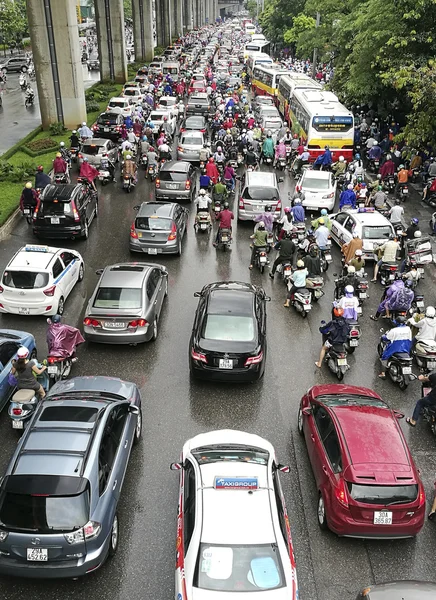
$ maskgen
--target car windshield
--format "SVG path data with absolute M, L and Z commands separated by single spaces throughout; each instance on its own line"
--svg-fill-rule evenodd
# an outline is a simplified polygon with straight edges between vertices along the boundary
M 83 154 L 94 156 L 98 154 L 102 147 L 98 145 L 94 144 L 89 144 L 91 145 L 84 145 L 82 150 Z
M 3 284 L 9 287 L 19 289 L 39 289 L 47 286 L 49 279 L 48 273 L 23 271 L 12 271 L 5 270 L 3 277 Z
M 200 129 L 205 127 L 205 122 L 203 117 L 191 117 L 187 119 L 186 118 L 185 127 L 185 128 L 190 129 Z
M 351 496 L 355 501 L 368 504 L 374 504 L 387 506 L 391 504 L 401 504 L 410 503 L 416 500 L 418 493 L 418 484 L 408 485 L 366 485 L 347 482 L 348 489 Z
M 199 448 L 192 452 L 197 461 L 200 465 L 218 462 L 234 462 L 253 463 L 265 466 L 267 466 L 269 457 L 269 453 L 260 449 L 245 449 L 242 447 L 222 448 L 212 449 L 209 447 Z
M 277 199 L 277 191 L 275 188 L 265 187 L 257 187 L 251 186 L 244 189 L 243 198 L 249 200 L 261 200 L 272 201 Z
M 125 107 L 127 103 L 124 101 L 111 101 L 109 104 L 110 107 L 114 108 L 116 107 L 121 108 Z
M 51 533 L 55 531 L 69 532 L 84 526 L 89 521 L 89 493 L 87 489 L 81 494 L 73 496 L 48 496 L 24 494 L 5 492 L 2 497 L 0 511 L 0 523 L 8 529 L 29 531 L 41 533 Z
M 190 145 L 203 145 L 203 140 L 202 136 L 188 134 L 186 135 L 182 135 L 181 142 L 182 146 L 183 144 Z
M 185 173 L 171 171 L 162 171 L 161 169 L 159 176 L 161 183 L 162 181 L 171 182 L 185 182 L 188 178 L 187 174 Z
M 272 120 L 266 119 L 264 122 L 264 127 L 265 129 L 276 130 L 281 128 L 282 124 L 281 120 L 277 119 Z
M 208 99 L 206 98 L 191 98 L 188 102 L 188 106 L 191 105 L 208 105 Z
M 208 314 L 204 324 L 202 336 L 205 339 L 219 341 L 250 342 L 254 340 L 255 336 L 255 323 L 253 317 L 249 316 L 227 315 Z
M 362 235 L 363 239 L 375 240 L 376 239 L 389 239 L 390 234 L 392 233 L 392 229 L 388 225 L 384 226 L 369 226 L 363 227 L 363 233 Z
M 172 98 L 168 99 L 161 99 L 159 102 L 160 105 L 165 106 L 171 106 L 175 105 L 176 101 L 176 99 L 175 98 Z
M 136 229 L 145 230 L 160 231 L 170 231 L 171 229 L 172 220 L 169 218 L 165 218 L 154 216 L 146 216 L 142 217 L 137 217 L 135 223 Z
M 265 116 L 275 117 L 279 118 L 279 115 L 277 110 L 275 107 L 266 105 L 263 105 L 261 111 L 262 115 Z
M 208 590 L 228 592 L 252 592 L 279 589 L 286 584 L 278 548 L 276 543 L 257 545 L 214 545 L 206 543 L 201 543 L 198 555 L 194 579 L 194 587 Z
M 303 183 L 302 185 L 303 189 L 318 190 L 329 190 L 330 186 L 330 178 L 322 178 L 304 177 Z
M 142 305 L 141 296 L 142 298 L 142 292 L 140 288 L 129 288 L 107 287 L 100 287 L 96 295 L 93 305 L 95 308 L 110 309 L 139 309 Z
M 161 114 L 151 113 L 149 117 L 150 120 L 153 121 L 162 121 L 164 116 L 165 115 Z
M 387 405 L 380 399 L 368 396 L 364 396 L 348 394 L 337 394 L 333 395 L 327 395 L 317 396 L 317 400 L 330 407 L 345 406 L 374 406 L 383 408 L 387 408 Z

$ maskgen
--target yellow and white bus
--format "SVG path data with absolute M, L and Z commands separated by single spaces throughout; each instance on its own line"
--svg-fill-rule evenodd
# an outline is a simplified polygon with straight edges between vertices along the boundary
M 254 53 L 249 56 L 246 62 L 247 66 L 247 71 L 252 78 L 253 74 L 254 68 L 259 65 L 266 66 L 272 66 L 274 63 L 273 59 L 267 54 L 262 52 Z
M 298 134 L 308 148 L 312 161 L 324 152 L 324 147 L 328 145 L 335 161 L 342 155 L 347 160 L 351 160 L 353 155 L 354 131 L 354 118 L 352 112 L 342 105 L 335 94 L 324 90 L 322 86 L 306 75 L 296 73 L 281 77 L 278 86 L 277 102 L 279 111 L 293 132 Z
M 278 93 L 278 88 L 279 82 L 282 76 L 286 76 L 290 71 L 280 66 L 278 66 L 263 64 L 256 64 L 253 69 L 251 83 L 253 95 L 270 95 L 275 101 Z

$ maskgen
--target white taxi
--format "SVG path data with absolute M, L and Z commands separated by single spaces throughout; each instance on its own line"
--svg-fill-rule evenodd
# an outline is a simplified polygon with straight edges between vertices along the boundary
M 363 256 L 365 260 L 374 260 L 374 246 L 381 245 L 388 241 L 390 235 L 395 233 L 394 229 L 390 221 L 379 212 L 372 208 L 361 208 L 353 210 L 344 210 L 331 217 L 331 238 L 340 246 L 349 242 L 353 238 L 353 234 L 356 233 L 358 237 L 362 239 L 363 245 Z
M 8 264 L 3 274 L 0 285 L 0 312 L 23 315 L 47 315 L 62 314 L 64 310 L 64 303 L 76 283 L 84 278 L 84 262 L 80 254 L 74 250 L 38 245 L 26 245 L 15 254 Z
M 170 468 L 180 472 L 180 490 L 178 510 L 176 549 L 175 600 L 193 600 L 230 599 L 239 591 L 243 600 L 295 600 L 298 596 L 296 568 L 288 517 L 279 478 L 278 471 L 289 472 L 289 468 L 277 463 L 273 446 L 259 436 L 233 430 L 220 430 L 198 435 L 185 443 L 179 463 L 173 463 Z

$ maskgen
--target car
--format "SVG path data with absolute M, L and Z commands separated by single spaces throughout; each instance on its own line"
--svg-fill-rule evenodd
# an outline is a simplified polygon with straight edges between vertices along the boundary
M 161 167 L 159 171 L 158 177 L 155 182 L 155 198 L 161 200 L 185 200 L 192 202 L 196 195 L 197 185 L 197 176 L 196 171 L 190 162 L 183 161 L 166 161 Z
M 280 118 L 280 114 L 278 110 L 275 106 L 273 106 L 262 104 L 258 104 L 255 109 L 255 113 L 258 119 L 261 120 L 267 117 L 273 118 L 276 117 Z
M 322 171 L 307 169 L 301 175 L 296 184 L 296 191 L 302 191 L 305 197 L 301 204 L 308 210 L 320 210 L 324 208 L 330 211 L 334 208 L 336 197 L 337 183 L 333 174 L 327 171 Z
M 186 117 L 185 117 L 181 123 L 180 129 L 180 133 L 187 131 L 199 131 L 203 133 L 206 138 L 207 130 L 207 121 L 205 117 L 201 115 L 191 115 Z
M 140 441 L 142 430 L 141 397 L 137 385 L 112 377 L 79 377 L 57 382 L 38 404 L 32 418 L 19 441 L 0 485 L 0 574 L 25 578 L 75 578 L 91 573 L 103 565 L 106 559 L 115 555 L 120 540 L 120 524 L 117 511 L 123 483 L 127 470 L 132 447 Z
M 149 74 L 152 75 L 156 75 L 162 72 L 162 67 L 163 61 L 157 57 L 155 56 L 153 61 L 149 64 Z
M 257 95 L 253 100 L 253 104 L 257 113 L 261 106 L 265 106 L 274 107 L 274 101 L 272 97 L 271 96 L 263 95 Z
M 268 131 L 272 133 L 272 136 L 275 144 L 277 140 L 278 131 L 283 127 L 283 122 L 279 116 L 269 116 L 265 115 L 260 119 L 260 123 L 261 127 L 264 131 Z
M 163 125 L 164 121 L 165 116 L 171 127 L 171 135 L 174 136 L 176 128 L 177 123 L 177 119 L 176 115 L 172 110 L 164 109 L 155 109 L 150 112 L 148 119 L 150 121 L 153 123 L 155 129 L 157 130 Z
M 139 72 L 136 74 L 134 82 L 139 84 L 140 89 L 145 90 L 147 90 L 146 89 L 148 85 L 148 80 L 147 75 Z
M 239 88 L 241 84 L 241 78 L 237 76 L 231 75 L 228 79 L 227 81 L 227 85 L 231 88 Z
M 248 220 L 252 221 L 259 215 L 263 214 L 267 205 L 271 206 L 274 219 L 278 220 L 281 216 L 282 205 L 278 188 L 278 183 L 284 180 L 281 178 L 277 179 L 275 173 L 255 171 L 247 172 L 241 176 L 239 187 L 239 193 L 238 212 L 237 217 L 239 221 Z
M 128 98 L 132 100 L 134 105 L 135 104 L 141 104 L 143 101 L 143 95 L 141 91 L 138 87 L 129 87 L 124 89 L 122 93 L 122 97 Z
M 132 100 L 126 97 L 112 97 L 109 101 L 108 105 L 106 109 L 107 112 L 120 112 L 123 117 L 131 117 L 133 113 L 133 109 Z
M 89 163 L 98 168 L 101 162 L 102 155 L 106 153 L 112 162 L 118 162 L 118 147 L 112 140 L 101 137 L 102 138 L 93 138 L 87 141 L 82 145 L 78 155 L 79 163 L 81 165 L 84 158 L 87 158 Z
M 339 536 L 379 539 L 406 538 L 416 536 L 423 527 L 425 519 L 425 491 L 417 469 L 398 421 L 403 415 L 389 408 L 379 395 L 367 388 L 340 384 L 327 384 L 312 386 L 302 398 L 298 414 L 298 431 L 304 437 L 318 492 L 318 522 L 321 529 L 329 529 Z
M 205 82 L 197 80 L 191 83 L 188 89 L 188 94 L 201 93 L 205 93 L 206 91 L 206 87 L 207 87 Z
M 175 597 L 190 600 L 205 598 L 227 599 L 234 596 L 236 592 L 245 592 L 252 598 L 283 598 L 295 600 L 299 597 L 295 560 L 288 515 L 278 472 L 289 472 L 289 467 L 278 463 L 273 445 L 257 435 L 235 430 L 220 430 L 200 434 L 184 443 L 179 462 L 171 464 L 171 469 L 180 473 L 176 547 L 175 582 Z
M 207 116 L 209 115 L 210 107 L 210 101 L 208 95 L 205 93 L 197 93 L 191 95 L 188 99 L 186 106 L 185 113 L 186 116 L 193 114 Z
M 24 55 L 20 55 L 18 56 L 14 56 L 4 60 L 0 64 L 0 69 L 3 73 L 14 72 L 22 72 L 24 73 L 28 71 L 30 59 Z
M 190 84 L 191 86 L 194 82 L 199 81 L 205 83 L 205 79 L 204 74 L 203 72 L 196 72 L 192 75 Z
M 158 103 L 156 107 L 157 110 L 168 110 L 175 115 L 177 120 L 179 112 L 178 100 L 176 96 L 161 96 Z
M 99 71 L 100 69 L 100 63 L 99 59 L 93 59 L 91 60 L 87 60 L 87 64 L 88 70 L 95 70 Z
M 21 316 L 34 315 L 42 315 L 49 316 L 57 314 L 63 314 L 65 301 L 77 282 L 82 281 L 84 276 L 84 261 L 80 254 L 75 250 L 28 244 L 18 250 L 7 265 L 3 273 L 0 288 L 0 313 L 17 314 Z
M 142 91 L 145 86 L 140 84 L 138 81 L 134 80 L 135 81 L 130 81 L 126 82 L 123 86 L 122 92 L 123 92 L 128 88 L 137 88 L 142 94 Z
M 36 209 L 33 216 L 33 232 L 36 237 L 46 237 L 54 239 L 66 238 L 71 239 L 79 237 L 88 238 L 89 234 L 89 226 L 98 215 L 98 196 L 89 185 L 79 183 L 64 185 L 48 185 L 42 192 Z
M 131 252 L 139 252 L 151 254 L 176 254 L 181 255 L 182 251 L 182 240 L 187 228 L 188 216 L 188 210 L 177 203 L 158 201 L 152 202 L 143 202 L 140 206 L 136 206 L 137 213 L 136 217 L 131 226 L 130 235 L 129 248 Z
M 21 346 L 25 346 L 29 351 L 29 358 L 34 359 L 37 355 L 36 344 L 34 336 L 27 332 L 10 329 L 0 329 L 0 411 L 7 404 L 12 395 L 15 391 L 15 386 L 11 386 L 8 380 L 8 376 L 12 367 L 12 360 L 16 359 L 18 350 Z
M 359 593 L 356 600 L 434 600 L 436 597 L 436 583 L 410 580 L 403 580 L 405 581 L 391 582 L 368 586 Z
M 195 316 L 189 347 L 189 364 L 191 377 L 216 381 L 251 382 L 259 379 L 264 375 L 267 348 L 266 327 L 266 302 L 270 300 L 263 289 L 247 283 L 230 281 L 207 284 L 201 291 L 194 294 L 199 300 Z
M 177 150 L 177 159 L 185 161 L 199 162 L 200 158 L 200 152 L 205 143 L 205 138 L 203 133 L 200 131 L 189 130 L 180 134 Z
M 340 246 L 351 241 L 353 233 L 357 233 L 358 237 L 362 239 L 363 243 L 363 257 L 366 261 L 370 260 L 374 260 L 374 245 L 381 245 L 389 240 L 389 236 L 395 234 L 394 228 L 388 219 L 379 212 L 371 208 L 341 211 L 331 217 L 331 238 Z
M 120 112 L 105 112 L 100 114 L 96 122 L 92 127 L 92 130 L 97 137 L 107 139 L 111 139 L 114 143 L 119 140 L 122 127 L 124 123 L 124 118 Z
M 168 292 L 168 274 L 166 268 L 161 265 L 138 262 L 111 265 L 97 271 L 100 278 L 94 291 L 88 302 L 83 323 L 85 341 L 113 344 L 125 344 L 134 345 L 152 340 L 156 340 L 158 335 L 158 323 L 163 304 Z

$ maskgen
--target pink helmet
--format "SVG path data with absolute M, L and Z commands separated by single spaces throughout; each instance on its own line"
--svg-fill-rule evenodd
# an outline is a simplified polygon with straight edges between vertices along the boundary
M 289 213 L 290 211 L 290 207 L 285 207 L 284 210 L 285 213 Z

